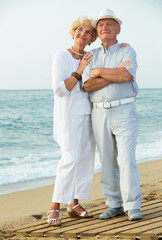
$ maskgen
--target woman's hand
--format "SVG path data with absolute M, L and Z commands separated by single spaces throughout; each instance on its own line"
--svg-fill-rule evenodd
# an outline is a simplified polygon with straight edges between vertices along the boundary
M 81 61 L 80 62 L 80 63 L 79 67 L 77 71 L 79 74 L 83 74 L 82 73 L 87 65 L 89 65 L 87 64 L 93 60 L 93 54 L 89 52 L 87 52 L 83 57 Z
M 131 65 L 132 63 L 128 60 L 127 60 L 123 62 L 117 67 L 119 68 L 123 68 Z
M 130 46 L 130 44 L 126 43 L 121 43 L 120 46 L 120 48 L 127 47 L 125 46 Z

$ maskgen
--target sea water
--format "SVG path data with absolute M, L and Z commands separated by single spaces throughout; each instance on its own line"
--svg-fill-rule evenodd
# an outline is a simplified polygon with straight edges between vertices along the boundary
M 53 107 L 54 103 L 52 90 L 1 90 L 0 93 L 0 188 L 9 184 L 15 183 L 16 184 L 21 182 L 24 183 L 30 180 L 35 180 L 52 177 L 54 178 L 56 174 L 57 165 L 61 156 L 59 147 L 53 138 Z M 137 163 L 152 160 L 161 159 L 162 157 L 162 89 L 140 89 L 138 96 L 136 97 L 136 101 L 139 123 L 139 130 L 136 153 Z M 99 171 L 100 167 L 100 164 L 98 151 L 96 151 L 95 170 L 93 171 Z

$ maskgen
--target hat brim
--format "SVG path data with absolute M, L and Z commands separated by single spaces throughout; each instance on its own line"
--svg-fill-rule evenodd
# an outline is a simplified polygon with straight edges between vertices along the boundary
M 98 28 L 97 27 L 98 20 L 99 21 L 103 19 L 112 19 L 116 20 L 119 24 L 120 26 L 122 23 L 122 21 L 121 20 L 110 15 L 107 15 L 103 16 L 99 18 L 98 19 L 93 21 L 92 25 L 94 28 Z

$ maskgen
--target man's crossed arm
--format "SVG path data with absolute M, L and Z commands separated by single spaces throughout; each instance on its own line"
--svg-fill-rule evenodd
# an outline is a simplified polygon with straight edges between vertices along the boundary
M 132 76 L 129 72 L 125 67 L 131 65 L 131 63 L 129 60 L 121 63 L 118 67 L 119 68 L 96 68 L 90 71 L 90 77 L 84 84 L 84 90 L 88 92 L 98 90 L 104 87 L 113 82 L 116 83 L 121 83 L 128 82 L 132 80 Z

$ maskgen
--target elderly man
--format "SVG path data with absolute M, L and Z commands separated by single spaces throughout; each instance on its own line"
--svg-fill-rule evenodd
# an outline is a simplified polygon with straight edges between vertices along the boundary
M 136 108 L 134 101 L 134 97 L 137 95 L 138 89 L 135 78 L 137 66 L 136 59 L 136 52 L 129 46 L 121 48 L 117 40 L 117 36 L 120 32 L 120 27 L 122 23 L 121 19 L 116 18 L 112 10 L 108 9 L 104 9 L 99 13 L 99 17 L 93 22 L 93 26 L 97 29 L 98 36 L 102 42 L 102 46 L 92 51 L 94 55 L 93 63 L 86 68 L 83 74 L 84 90 L 90 92 L 90 99 L 93 104 L 92 115 L 92 124 L 96 142 L 100 155 L 102 167 L 101 168 L 101 186 L 105 197 L 107 198 L 106 203 L 108 209 L 98 217 L 101 219 L 105 219 L 124 214 L 126 211 L 129 220 L 137 220 L 142 218 L 142 215 L 140 211 L 141 203 L 141 192 L 139 180 L 139 176 L 135 158 L 135 152 L 138 126 Z M 120 174 L 119 171 L 119 165 L 120 167 Z

